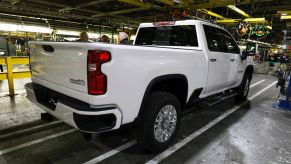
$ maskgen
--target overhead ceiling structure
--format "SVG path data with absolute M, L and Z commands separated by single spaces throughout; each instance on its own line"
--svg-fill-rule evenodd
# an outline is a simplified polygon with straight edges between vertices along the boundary
M 201 8 L 207 8 L 220 7 L 233 4 L 245 4 L 249 3 L 249 0 L 2 0 L 0 3 L 0 21 L 6 21 L 8 20 L 16 22 L 20 21 L 25 22 L 48 24 L 53 27 L 68 28 L 68 27 L 81 29 L 88 28 L 93 28 L 99 25 L 111 27 L 135 26 L 142 22 L 149 22 L 169 19 L 169 14 L 172 8 L 181 8 L 194 10 Z
M 202 18 L 208 20 L 216 20 L 235 23 L 238 20 L 253 20 L 250 18 L 259 18 L 264 19 L 270 23 L 276 29 L 282 29 L 290 19 L 284 19 L 289 17 L 290 14 L 280 19 L 282 12 L 291 10 L 291 1 L 283 0 L 2 0 L 0 3 L 0 21 L 5 22 L 11 22 L 21 24 L 32 24 L 46 26 L 53 28 L 71 30 L 89 30 L 97 31 L 103 28 L 110 30 L 118 28 L 135 27 L 142 22 L 148 22 L 169 20 L 173 19 L 172 14 L 174 9 L 187 10 L 189 14 L 190 18 Z

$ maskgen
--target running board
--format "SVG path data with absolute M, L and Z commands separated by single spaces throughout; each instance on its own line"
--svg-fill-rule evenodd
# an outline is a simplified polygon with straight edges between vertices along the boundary
M 204 102 L 200 102 L 202 103 L 200 105 L 204 107 L 204 106 L 207 107 L 211 107 L 218 104 L 223 102 L 224 101 L 237 95 L 239 93 L 233 93 L 229 95 L 221 95 L 213 98 Z

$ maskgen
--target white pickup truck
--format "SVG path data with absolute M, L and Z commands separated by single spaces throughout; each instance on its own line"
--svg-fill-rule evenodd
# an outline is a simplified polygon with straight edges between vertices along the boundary
M 31 61 L 32 83 L 26 84 L 27 96 L 29 100 L 55 117 L 80 130 L 87 133 L 93 133 L 117 129 L 126 124 L 133 123 L 137 129 L 137 140 L 148 150 L 154 152 L 162 151 L 169 146 L 177 134 L 181 121 L 181 114 L 186 111 L 188 106 L 198 103 L 207 98 L 218 94 L 222 94 L 235 96 L 236 100 L 244 101 L 247 97 L 254 67 L 250 63 L 247 53 L 241 53 L 237 43 L 229 33 L 221 27 L 200 20 L 177 21 L 150 23 L 142 23 L 138 29 L 136 39 L 132 45 L 119 45 L 100 43 L 62 42 L 30 42 L 31 52 Z

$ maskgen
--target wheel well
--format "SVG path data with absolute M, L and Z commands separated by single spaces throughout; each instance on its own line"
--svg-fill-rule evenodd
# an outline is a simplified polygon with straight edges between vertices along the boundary
M 247 67 L 245 71 L 245 73 L 249 73 L 249 74 L 251 77 L 252 79 L 252 75 L 254 71 L 254 67 L 251 65 L 247 66 Z
M 155 91 L 163 91 L 168 92 L 174 95 L 178 98 L 180 103 L 182 107 L 184 106 L 186 102 L 188 89 L 188 85 L 186 80 L 181 78 L 176 78 L 174 79 L 170 79 L 162 81 L 159 82 L 154 85 L 150 91 L 150 93 L 154 92 Z
M 138 116 L 138 118 L 141 116 L 144 110 L 146 104 L 151 93 L 152 93 L 155 91 L 163 91 L 168 92 L 176 96 L 177 96 L 178 99 L 181 105 L 181 107 L 182 111 L 186 103 L 188 91 L 188 84 L 187 79 L 184 75 L 178 74 L 172 74 L 170 75 L 166 75 L 158 77 L 152 80 L 148 86 L 145 92 L 140 109 Z
M 245 73 L 246 72 L 252 74 L 253 74 L 254 70 L 254 67 L 252 66 L 247 66 Z

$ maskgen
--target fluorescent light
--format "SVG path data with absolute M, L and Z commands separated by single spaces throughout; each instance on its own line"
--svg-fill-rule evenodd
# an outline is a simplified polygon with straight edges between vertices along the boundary
M 0 23 L 0 30 L 3 31 L 17 31 L 17 26 L 18 25 L 14 24 Z
M 248 18 L 244 19 L 244 22 L 264 22 L 265 20 L 265 18 Z
M 76 31 L 61 30 L 58 30 L 57 29 L 56 34 L 64 35 L 75 36 L 79 36 L 80 34 L 80 32 Z
M 291 19 L 291 15 L 282 15 L 280 19 Z
M 250 15 L 238 8 L 233 5 L 228 5 L 227 7 L 231 9 L 244 16 L 248 18 L 250 18 Z
M 18 31 L 29 32 L 44 33 L 51 33 L 53 30 L 49 28 L 36 26 L 29 26 L 23 25 L 19 25 L 18 27 Z
M 47 27 L 36 26 L 20 25 L 8 23 L 0 23 L 0 30 L 3 31 L 10 31 L 14 32 L 18 31 L 23 32 L 28 32 L 45 33 L 51 33 L 52 31 L 53 30 Z
M 226 19 L 222 20 L 217 20 L 216 23 L 235 23 L 239 22 L 240 19 Z
M 226 18 L 220 15 L 205 9 L 198 9 L 198 11 L 200 11 L 209 15 L 213 16 L 217 18 L 223 19 L 227 19 Z
M 266 26 L 266 28 L 272 30 L 272 26 Z

